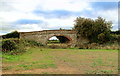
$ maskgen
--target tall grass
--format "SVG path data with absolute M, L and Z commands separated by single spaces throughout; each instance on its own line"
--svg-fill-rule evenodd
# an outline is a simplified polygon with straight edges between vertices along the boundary
M 102 44 L 94 43 L 88 44 L 84 44 L 77 46 L 79 49 L 107 49 L 120 50 L 120 44 L 117 42 L 111 42 L 113 43 L 110 42 L 108 43 Z

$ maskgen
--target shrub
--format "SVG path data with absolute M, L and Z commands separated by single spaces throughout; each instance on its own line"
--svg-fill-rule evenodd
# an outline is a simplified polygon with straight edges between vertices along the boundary
M 57 45 L 49 45 L 49 48 L 56 49 L 61 48 Z
M 51 44 L 53 45 L 48 45 L 49 48 L 56 49 L 60 49 L 61 48 L 65 49 L 71 47 L 69 45 L 65 44 Z
M 80 49 L 88 49 L 88 46 L 85 44 L 79 44 L 79 46 L 76 46 Z
M 100 45 L 97 43 L 92 43 L 87 45 L 88 49 L 95 49 Z
M 2 36 L 3 39 L 10 38 L 19 38 L 19 32 L 15 31 L 12 32 Z
M 2 52 L 5 53 L 13 55 L 20 54 L 26 51 L 24 44 L 23 46 L 21 42 L 20 44 L 20 40 L 15 38 L 10 38 L 8 39 L 4 39 L 2 40 L 0 46 L 1 44 L 2 50 Z
M 120 35 L 113 35 L 112 33 L 112 39 L 111 39 L 113 42 L 116 41 L 120 42 Z
M 2 41 L 2 51 L 4 52 L 11 51 L 17 49 L 17 47 L 15 41 L 10 39 L 5 39 L 3 40 Z

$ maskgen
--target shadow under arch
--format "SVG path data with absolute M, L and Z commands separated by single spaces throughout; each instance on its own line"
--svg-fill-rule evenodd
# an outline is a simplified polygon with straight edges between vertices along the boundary
M 58 40 L 59 38 L 59 42 L 62 43 L 69 43 L 73 40 L 68 36 L 62 35 L 55 35 L 48 37 L 47 42 L 47 44 L 50 38 L 55 36 Z

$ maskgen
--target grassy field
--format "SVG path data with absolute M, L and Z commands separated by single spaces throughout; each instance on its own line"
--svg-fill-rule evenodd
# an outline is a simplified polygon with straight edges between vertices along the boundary
M 2 68 L 3 74 L 117 74 L 118 72 L 118 50 L 106 50 L 84 49 L 59 49 L 41 48 L 36 47 L 32 48 L 28 48 L 27 52 L 21 55 L 7 55 L 3 54 L 3 64 Z

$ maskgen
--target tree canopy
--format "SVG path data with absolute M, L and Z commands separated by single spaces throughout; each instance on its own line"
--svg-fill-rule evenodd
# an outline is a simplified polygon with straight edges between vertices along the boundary
M 74 28 L 77 32 L 78 39 L 81 35 L 82 36 L 88 39 L 89 39 L 90 43 L 91 42 L 103 43 L 106 42 L 110 40 L 110 33 L 111 29 L 110 31 L 112 24 L 112 22 L 111 21 L 107 21 L 101 17 L 99 17 L 96 19 L 95 20 L 88 18 L 77 17 L 75 21 Z

